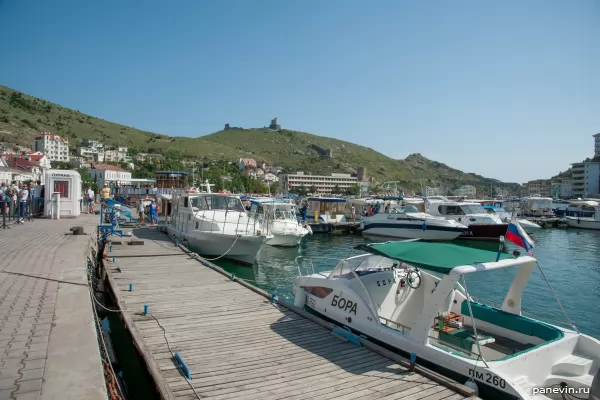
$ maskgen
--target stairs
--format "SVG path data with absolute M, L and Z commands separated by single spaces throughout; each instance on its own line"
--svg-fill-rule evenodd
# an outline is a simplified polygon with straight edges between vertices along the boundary
M 513 381 L 513 385 L 517 387 L 520 391 L 520 395 L 525 398 L 531 398 L 532 397 L 533 388 L 537 386 L 537 385 L 529 381 L 527 376 L 523 375 L 517 378 Z M 550 398 L 542 394 L 534 395 L 535 399 L 543 400 L 550 399 Z
M 551 373 L 546 379 L 543 386 L 550 386 L 564 382 L 570 387 L 590 387 L 593 380 L 593 377 L 591 369 L 595 361 L 579 355 L 573 354 L 558 361 L 552 366 Z
M 593 363 L 593 360 L 580 356 L 573 354 L 560 360 L 552 366 L 551 374 L 556 375 L 573 376 L 577 376 L 589 374 Z

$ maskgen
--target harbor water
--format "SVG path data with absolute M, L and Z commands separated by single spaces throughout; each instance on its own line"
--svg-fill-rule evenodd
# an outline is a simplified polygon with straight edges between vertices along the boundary
M 536 269 L 528 283 L 524 294 L 522 306 L 525 315 L 559 325 L 566 320 L 544 277 L 546 277 L 572 322 L 582 332 L 600 339 L 600 322 L 596 315 L 600 301 L 600 232 L 570 229 L 544 229 L 532 235 L 536 243 L 533 251 L 543 271 Z M 296 258 L 302 255 L 304 264 L 303 273 L 310 270 L 310 258 L 315 271 L 327 271 L 332 269 L 341 258 L 345 258 L 352 252 L 359 254 L 353 247 L 366 241 L 361 235 L 342 235 L 314 234 L 306 237 L 298 248 L 280 248 L 264 245 L 253 268 L 238 266 L 225 260 L 216 263 L 225 269 L 249 282 L 281 297 L 292 298 L 291 289 L 292 279 L 299 274 Z M 481 302 L 489 304 L 493 302 L 499 307 L 509 287 L 516 270 L 512 268 L 467 275 L 466 281 L 469 293 Z M 472 243 L 468 245 L 484 246 L 495 251 L 499 247 L 496 243 Z M 508 246 L 508 252 L 520 248 Z

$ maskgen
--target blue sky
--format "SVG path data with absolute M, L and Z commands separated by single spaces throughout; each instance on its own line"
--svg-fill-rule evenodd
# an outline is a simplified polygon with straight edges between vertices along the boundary
M 277 115 L 283 127 L 338 138 L 366 145 L 397 159 L 416 152 L 460 169 L 508 181 L 520 181 L 548 177 L 593 154 L 593 134 L 600 131 L 600 2 L 592 0 L 416 1 L 288 0 L 193 1 L 115 0 L 92 1 L 70 0 L 0 0 L 0 84 L 112 121 L 170 135 L 197 136 L 218 131 L 227 122 L 235 126 L 260 127 Z

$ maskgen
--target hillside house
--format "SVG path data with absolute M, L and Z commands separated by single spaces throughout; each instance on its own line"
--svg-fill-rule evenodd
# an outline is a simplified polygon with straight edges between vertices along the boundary
M 257 167 L 257 163 L 256 160 L 249 158 L 240 158 L 238 164 L 238 168 L 240 171 L 244 171 L 244 170 L 249 168 L 253 169 Z

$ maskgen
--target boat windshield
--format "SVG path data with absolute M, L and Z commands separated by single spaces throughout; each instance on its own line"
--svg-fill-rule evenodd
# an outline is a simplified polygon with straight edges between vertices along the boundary
M 328 279 L 353 279 L 358 276 L 367 274 L 372 272 L 376 272 L 393 269 L 399 266 L 400 262 L 378 255 L 368 254 L 349 258 L 341 261 L 331 273 Z
M 479 204 L 470 204 L 466 205 L 461 205 L 460 207 L 464 214 L 468 215 L 469 214 L 485 214 L 486 212 L 484 208 Z
M 415 206 L 409 205 L 407 206 L 394 206 L 390 208 L 389 213 L 395 214 L 406 213 L 418 213 L 419 211 Z
M 194 211 L 203 210 L 225 210 L 229 211 L 246 212 L 240 199 L 234 196 L 204 195 L 205 196 L 190 197 L 190 204 Z

